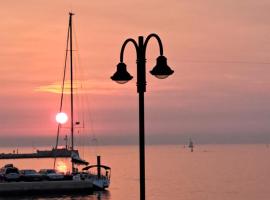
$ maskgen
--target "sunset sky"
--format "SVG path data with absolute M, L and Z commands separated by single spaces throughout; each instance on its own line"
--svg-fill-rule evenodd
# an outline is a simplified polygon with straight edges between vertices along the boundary
M 75 46 L 77 57 L 76 65 L 80 65 L 84 79 L 88 101 L 85 111 L 88 119 L 86 123 L 90 124 L 88 135 L 96 135 L 104 144 L 137 143 L 138 129 L 138 96 L 136 92 L 136 78 L 123 86 L 111 81 L 110 76 L 115 72 L 119 59 L 121 45 L 129 37 L 136 39 L 139 35 L 146 36 L 151 33 L 157 33 L 162 39 L 165 55 L 168 59 L 168 64 L 175 72 L 172 76 L 164 80 L 159 80 L 147 73 L 147 91 L 145 95 L 146 136 L 148 143 L 186 143 L 191 136 L 196 143 L 270 143 L 270 28 L 269 19 L 270 2 L 265 0 L 258 1 L 254 0 L 185 1 L 181 0 L 148 0 L 129 1 L 119 0 L 115 1 L 59 0 L 55 1 L 41 0 L 10 0 L 1 2 L 0 23 L 0 82 L 1 86 L 0 95 L 0 144 L 16 144 L 17 138 L 24 142 L 32 140 L 38 143 L 38 138 L 55 137 L 57 128 L 55 116 L 59 109 L 60 94 L 53 91 L 62 80 L 69 11 L 75 12 L 74 26 L 77 43 Z M 134 48 L 130 45 L 126 48 L 124 60 L 130 73 L 136 77 L 136 60 Z M 159 53 L 157 42 L 153 40 L 149 44 L 147 50 L 147 71 L 151 70 Z

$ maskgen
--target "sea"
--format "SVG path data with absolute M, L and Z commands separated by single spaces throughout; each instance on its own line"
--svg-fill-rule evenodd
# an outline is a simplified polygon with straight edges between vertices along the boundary
M 270 149 L 268 145 L 264 144 L 252 144 L 230 145 L 220 145 L 195 145 L 193 153 L 186 145 L 152 145 L 146 146 L 146 199 L 149 200 L 270 200 Z M 81 147 L 80 152 L 81 156 L 95 165 L 97 155 L 101 156 L 102 163 L 111 167 L 111 184 L 108 190 L 91 194 L 61 195 L 52 195 L 48 194 L 40 196 L 7 196 L 0 199 L 22 199 L 45 200 L 45 199 L 56 200 L 139 200 L 139 150 L 137 145 L 125 146 L 95 146 Z M 23 160 L 0 160 L 0 165 L 12 163 L 17 167 L 21 169 L 31 168 L 38 170 L 42 168 L 52 168 L 53 164 L 53 159 L 27 159 Z M 36 150 L 31 147 L 26 147 L 17 149 L 7 148 L 0 148 L 0 152 L 32 152 Z M 57 159 L 57 166 L 62 169 L 69 170 L 69 159 Z

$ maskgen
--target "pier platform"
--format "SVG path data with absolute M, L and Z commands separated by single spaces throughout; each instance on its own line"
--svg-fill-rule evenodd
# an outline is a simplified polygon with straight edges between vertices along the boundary
M 0 159 L 21 159 L 44 158 L 54 158 L 58 157 L 65 158 L 70 158 L 72 153 L 73 152 L 79 155 L 79 154 L 78 150 L 72 150 L 74 151 L 67 149 L 54 149 L 50 150 L 38 150 L 34 153 L 1 153 L 0 155 Z
M 0 196 L 5 195 L 9 195 L 28 194 L 49 193 L 78 192 L 89 192 L 89 193 L 93 192 L 93 183 L 89 181 L 83 180 L 75 181 L 77 180 L 64 180 L 62 181 L 50 181 L 28 182 L 6 182 L 0 183 Z

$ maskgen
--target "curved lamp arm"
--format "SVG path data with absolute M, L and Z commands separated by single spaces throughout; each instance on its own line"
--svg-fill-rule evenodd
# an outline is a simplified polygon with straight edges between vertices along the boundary
M 163 46 L 160 38 L 157 34 L 153 33 L 149 35 L 146 39 L 144 45 L 144 51 L 146 51 L 146 48 L 148 43 L 150 39 L 154 37 L 158 41 L 160 52 L 161 57 L 163 54 Z
M 136 50 L 137 55 L 138 53 L 138 48 L 139 48 L 135 40 L 131 38 L 130 38 L 126 40 L 123 44 L 121 48 L 120 57 L 120 62 L 122 63 L 123 62 L 124 52 L 126 45 L 130 42 L 132 42 L 133 43 Z

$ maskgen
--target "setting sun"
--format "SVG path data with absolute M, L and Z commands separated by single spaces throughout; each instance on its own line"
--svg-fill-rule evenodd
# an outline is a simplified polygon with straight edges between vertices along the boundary
M 56 121 L 61 124 L 65 124 L 68 120 L 68 117 L 66 113 L 62 112 L 58 113 L 56 115 Z

